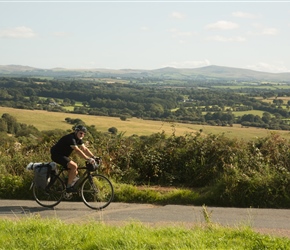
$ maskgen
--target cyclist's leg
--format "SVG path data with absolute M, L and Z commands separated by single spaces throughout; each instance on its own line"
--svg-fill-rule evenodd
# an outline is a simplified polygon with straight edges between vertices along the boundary
M 71 187 L 78 173 L 78 167 L 77 163 L 73 162 L 75 161 L 70 160 L 67 165 L 68 170 L 69 168 L 68 175 L 68 180 L 67 187 Z
M 68 169 L 68 178 L 67 187 L 70 187 L 76 176 L 78 172 L 77 169 L 78 168 L 77 164 L 68 157 L 66 156 L 56 154 L 52 154 L 51 157 L 52 160 L 61 165 L 65 168 Z

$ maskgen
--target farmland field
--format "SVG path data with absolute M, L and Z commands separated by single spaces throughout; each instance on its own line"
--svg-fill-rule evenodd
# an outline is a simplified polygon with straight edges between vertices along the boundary
M 80 119 L 88 125 L 94 125 L 98 131 L 107 132 L 109 128 L 116 127 L 119 132 L 124 132 L 126 137 L 134 134 L 139 135 L 149 135 L 153 133 L 164 132 L 168 135 L 175 133 L 177 135 L 184 135 L 187 133 L 195 133 L 201 131 L 205 134 L 219 134 L 224 133 L 226 137 L 249 140 L 258 137 L 264 137 L 268 135 L 272 132 L 279 134 L 288 139 L 290 139 L 290 131 L 275 131 L 258 128 L 250 128 L 241 127 L 241 125 L 236 124 L 232 127 L 211 126 L 205 125 L 198 125 L 178 123 L 173 123 L 158 121 L 144 120 L 136 118 L 131 118 L 123 121 L 118 117 L 95 116 L 87 115 L 45 111 L 41 110 L 31 110 L 17 109 L 5 107 L 0 107 L 0 115 L 7 113 L 16 118 L 17 122 L 35 126 L 35 127 L 41 131 L 45 130 L 62 129 L 71 129 L 72 125 L 65 122 L 65 118 Z

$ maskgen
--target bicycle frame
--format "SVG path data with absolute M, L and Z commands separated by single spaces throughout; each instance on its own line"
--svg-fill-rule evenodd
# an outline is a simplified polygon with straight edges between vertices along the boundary
M 75 185 L 75 186 L 78 190 L 79 185 L 82 184 L 83 180 L 87 177 L 91 175 L 91 172 L 86 169 L 88 168 L 84 167 L 79 167 L 78 170 L 86 170 L 85 173 L 83 173 L 80 177 L 80 178 Z M 54 175 L 55 176 L 59 177 L 63 182 L 66 186 L 67 185 L 66 180 L 66 176 L 65 178 L 64 173 L 69 171 L 69 169 L 65 168 L 62 167 L 59 171 L 59 173 Z M 53 185 L 55 180 L 51 180 L 48 185 L 49 187 L 49 185 Z

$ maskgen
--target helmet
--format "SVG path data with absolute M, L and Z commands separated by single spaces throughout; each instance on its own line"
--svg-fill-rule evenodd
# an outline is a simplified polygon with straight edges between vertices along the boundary
M 87 132 L 87 130 L 85 126 L 81 125 L 77 125 L 75 128 L 75 132 L 77 132 L 81 131 L 85 133 Z

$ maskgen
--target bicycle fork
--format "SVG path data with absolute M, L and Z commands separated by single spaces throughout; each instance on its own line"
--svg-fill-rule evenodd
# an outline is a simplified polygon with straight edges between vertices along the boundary
M 98 189 L 96 185 L 93 180 L 93 176 L 91 175 L 89 175 L 89 182 L 95 193 L 98 193 Z

